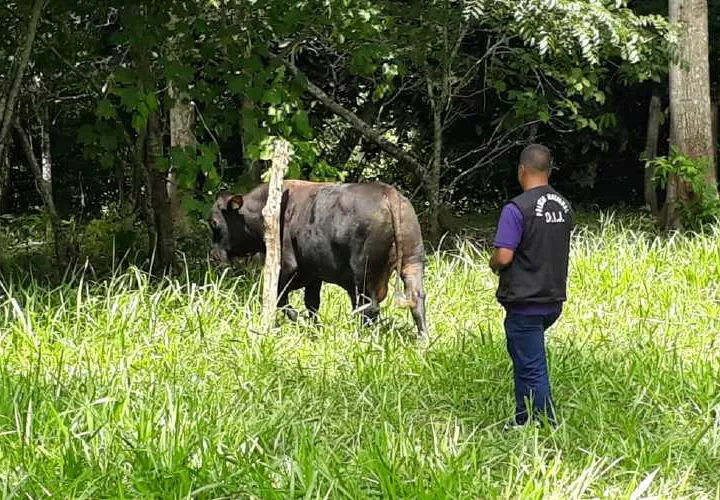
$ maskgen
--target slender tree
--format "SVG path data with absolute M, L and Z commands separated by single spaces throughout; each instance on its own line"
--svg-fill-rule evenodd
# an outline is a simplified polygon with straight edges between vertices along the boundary
M 27 66 L 30 60 L 32 49 L 41 15 L 48 0 L 35 0 L 30 18 L 28 22 L 27 32 L 18 64 L 7 96 L 0 96 L 0 158 L 3 158 L 4 151 L 9 133 L 15 121 L 14 118 L 15 107 Z

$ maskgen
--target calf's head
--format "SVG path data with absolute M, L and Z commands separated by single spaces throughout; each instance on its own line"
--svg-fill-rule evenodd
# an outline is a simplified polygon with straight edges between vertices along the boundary
M 212 231 L 212 250 L 211 254 L 214 259 L 222 263 L 226 263 L 233 258 L 249 256 L 262 250 L 262 236 L 255 233 L 253 226 L 253 215 L 245 205 L 243 196 L 224 192 L 219 194 L 212 208 L 208 222 Z

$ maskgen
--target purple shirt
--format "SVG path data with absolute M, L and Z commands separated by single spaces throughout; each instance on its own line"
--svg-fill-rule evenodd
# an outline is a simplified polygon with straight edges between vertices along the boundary
M 515 251 L 522 240 L 524 224 L 523 215 L 515 203 L 508 203 L 503 207 L 497 227 L 494 244 L 494 248 L 504 248 Z M 555 313 L 559 313 L 562 309 L 562 302 L 548 304 L 502 304 L 507 311 L 523 315 L 542 315 Z

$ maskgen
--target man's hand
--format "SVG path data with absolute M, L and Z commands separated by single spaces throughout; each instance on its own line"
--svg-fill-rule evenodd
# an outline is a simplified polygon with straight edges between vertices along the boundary
M 504 248 L 496 248 L 490 260 L 489 265 L 492 271 L 496 274 L 510 266 L 514 258 L 514 251 L 510 249 Z

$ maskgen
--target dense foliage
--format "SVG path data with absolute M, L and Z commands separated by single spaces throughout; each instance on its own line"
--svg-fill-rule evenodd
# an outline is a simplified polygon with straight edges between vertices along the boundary
M 295 148 L 289 176 L 310 179 L 384 180 L 405 188 L 429 223 L 428 234 L 450 227 L 446 213 L 495 206 L 516 189 L 512 174 L 520 146 L 534 139 L 551 145 L 559 167 L 555 181 L 579 203 L 637 203 L 642 184 L 645 115 L 651 87 L 663 84 L 675 37 L 661 10 L 648 1 L 629 7 L 621 2 L 547 1 L 399 1 L 345 0 L 341 2 L 269 0 L 94 2 L 82 0 L 38 1 L 10 3 L 0 11 L 0 20 L 11 35 L 0 45 L 0 80 L 4 100 L 16 79 L 21 48 L 30 32 L 29 15 L 39 6 L 40 17 L 12 116 L 29 139 L 39 165 L 48 163 L 57 220 L 73 221 L 81 229 L 98 216 L 116 225 L 115 235 L 144 223 L 151 238 L 181 239 L 187 234 L 187 224 L 177 225 L 177 209 L 194 220 L 202 218 L 214 193 L 222 187 L 243 191 L 261 181 L 273 136 L 287 137 Z M 0 180 L 0 204 L 6 213 L 21 214 L 48 203 L 37 193 L 28 154 L 13 126 L 7 136 Z M 173 216 L 163 215 L 162 175 L 168 174 L 176 194 L 170 194 Z M 188 116 L 184 139 L 178 142 L 173 112 Z M 394 152 L 382 143 L 399 145 Z M 358 119 L 349 123 L 345 112 Z

